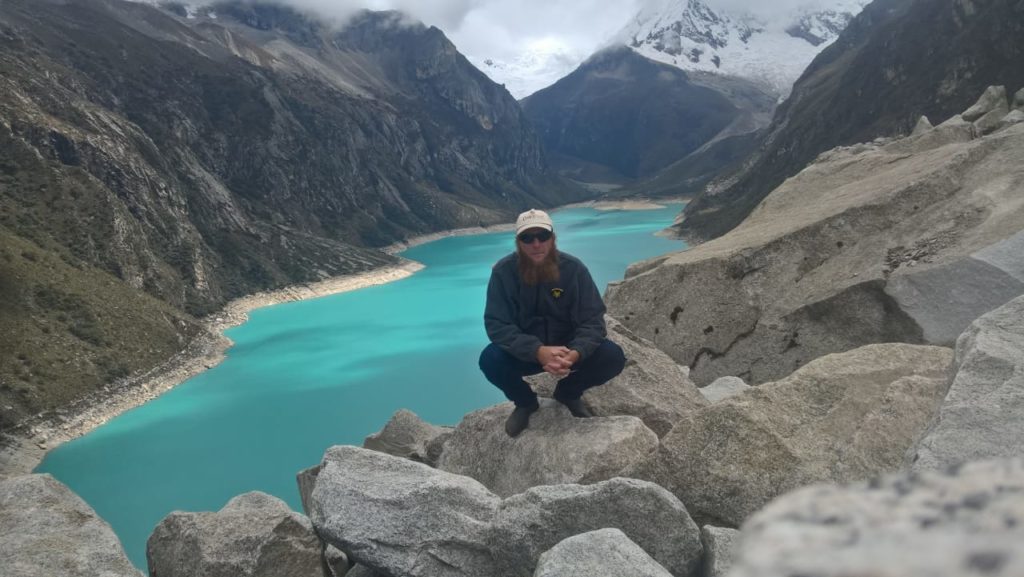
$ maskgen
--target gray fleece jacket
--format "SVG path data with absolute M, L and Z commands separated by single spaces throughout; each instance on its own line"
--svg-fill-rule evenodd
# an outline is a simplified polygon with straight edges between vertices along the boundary
M 517 358 L 529 362 L 536 362 L 536 352 L 541 345 L 561 345 L 577 351 L 581 361 L 593 353 L 606 336 L 604 317 L 605 307 L 594 281 L 585 265 L 579 259 L 560 251 L 559 258 L 560 279 L 556 282 L 528 286 L 520 281 L 517 266 L 517 255 L 513 253 L 499 260 L 493 267 L 487 291 L 487 299 L 484 317 L 486 331 L 490 340 Z

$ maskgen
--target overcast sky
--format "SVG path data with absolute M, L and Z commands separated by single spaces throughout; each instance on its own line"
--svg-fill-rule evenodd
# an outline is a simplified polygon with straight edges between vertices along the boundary
M 599 48 L 616 33 L 646 4 L 663 4 L 671 0 L 622 0 L 610 2 L 603 0 L 283 0 L 289 3 L 337 18 L 344 18 L 361 8 L 377 10 L 398 9 L 429 25 L 442 29 L 462 53 L 480 58 L 509 59 L 536 46 L 560 47 L 567 52 L 588 55 Z M 714 9 L 742 9 L 765 13 L 783 13 L 794 6 L 834 4 L 841 0 L 704 0 Z

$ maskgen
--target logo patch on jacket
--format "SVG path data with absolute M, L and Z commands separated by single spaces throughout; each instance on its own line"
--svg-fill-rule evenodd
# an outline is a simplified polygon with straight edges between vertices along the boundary
M 560 298 L 564 292 L 563 289 L 559 288 L 553 288 L 550 292 L 552 296 L 556 299 Z

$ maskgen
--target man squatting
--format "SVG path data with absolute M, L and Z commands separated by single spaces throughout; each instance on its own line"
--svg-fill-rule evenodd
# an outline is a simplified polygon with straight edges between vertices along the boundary
M 519 215 L 515 225 L 516 251 L 500 259 L 493 267 L 488 287 L 484 317 L 486 332 L 491 342 L 481 353 L 479 364 L 484 376 L 500 389 L 515 406 L 505 425 L 508 436 L 515 437 L 528 427 L 530 415 L 539 408 L 537 395 L 522 377 L 545 371 L 560 378 L 553 395 L 574 417 L 583 418 L 594 416 L 580 399 L 587 389 L 603 384 L 623 371 L 625 357 L 620 347 L 606 338 L 605 307 L 597 288 L 586 266 L 578 259 L 557 249 L 552 220 L 546 212 L 530 210 Z

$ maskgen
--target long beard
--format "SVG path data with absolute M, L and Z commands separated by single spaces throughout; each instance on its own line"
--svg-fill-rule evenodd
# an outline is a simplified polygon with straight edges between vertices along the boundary
M 528 286 L 534 286 L 545 283 L 556 283 L 559 279 L 559 261 L 557 248 L 553 242 L 551 250 L 543 261 L 539 263 L 534 263 L 523 251 L 517 244 L 518 262 L 518 270 L 521 281 Z

